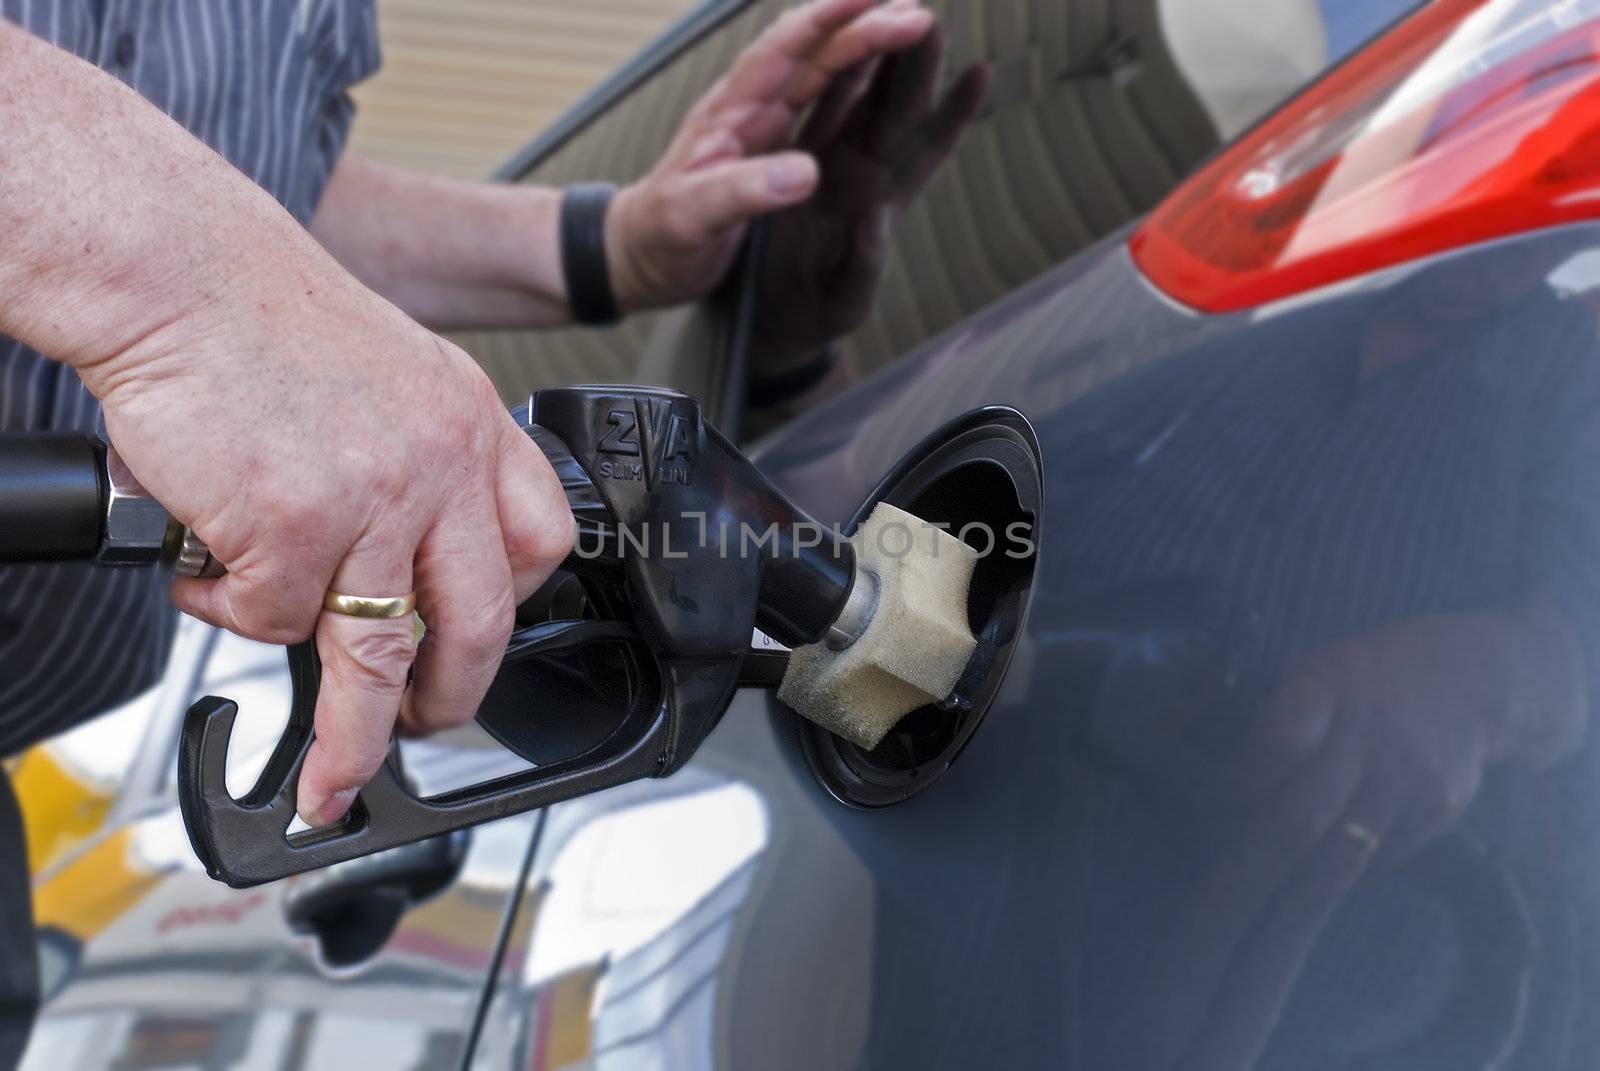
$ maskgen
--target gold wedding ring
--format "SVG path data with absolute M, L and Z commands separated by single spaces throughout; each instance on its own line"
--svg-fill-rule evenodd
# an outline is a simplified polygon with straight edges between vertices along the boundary
M 1381 838 L 1366 827 L 1353 821 L 1344 823 L 1344 832 L 1346 836 L 1360 844 L 1367 854 L 1376 853 L 1381 843 Z
M 337 615 L 357 618 L 383 620 L 403 618 L 413 613 L 416 603 L 416 592 L 396 597 L 368 597 L 351 595 L 329 590 L 322 601 L 324 610 Z

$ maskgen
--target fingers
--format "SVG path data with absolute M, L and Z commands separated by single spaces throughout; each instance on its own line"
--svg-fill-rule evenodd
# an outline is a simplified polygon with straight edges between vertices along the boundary
M 729 114 L 756 106 L 783 104 L 791 122 L 822 93 L 835 76 L 874 57 L 907 48 L 922 38 L 933 24 L 933 16 L 915 0 L 894 0 L 880 7 L 871 0 L 822 0 L 789 10 L 746 50 L 726 77 L 703 103 L 703 115 Z M 772 148 L 770 141 L 746 141 L 747 152 Z
M 895 168 L 894 186 L 896 200 L 903 204 L 914 200 L 953 152 L 967 129 L 980 113 L 987 99 L 992 79 L 992 68 L 984 64 L 975 66 L 964 73 L 912 141 L 912 146 Z
M 419 611 L 427 627 L 418 652 L 413 682 L 400 707 L 402 726 L 410 733 L 425 734 L 464 724 L 474 717 L 499 667 L 513 623 L 516 605 L 510 564 L 493 517 L 450 514 L 425 539 L 416 560 Z
M 899 52 L 912 47 L 924 38 L 934 24 L 933 14 L 921 6 L 920 0 L 891 0 L 837 32 L 804 60 L 798 61 L 794 73 L 781 91 L 781 99 L 797 111 L 806 109 L 838 74 L 876 56 Z
M 670 226 L 679 243 L 688 250 L 753 218 L 803 202 L 815 192 L 820 178 L 817 162 L 809 154 L 795 151 L 768 157 L 724 163 L 683 177 L 671 198 L 673 216 Z
M 311 826 L 337 822 L 386 757 L 398 716 L 407 731 L 425 733 L 466 723 L 476 714 L 501 662 L 518 600 L 533 592 L 565 556 L 575 535 L 559 481 L 536 445 L 510 422 L 501 434 L 494 492 L 454 502 L 421 536 L 400 531 L 380 546 L 357 543 L 330 586 L 349 595 L 393 595 L 415 590 L 427 629 L 419 650 L 413 617 L 379 622 L 323 613 L 315 631 L 323 673 L 315 716 L 315 737 L 300 774 L 297 810 Z
M 1360 788 L 1363 772 L 1358 740 L 1352 735 L 1334 739 L 1324 754 L 1274 807 L 1263 810 L 1255 821 L 1236 828 L 1217 829 L 1217 861 L 1188 892 L 1156 950 L 1133 1002 L 1119 1014 L 1111 1032 L 1110 1046 L 1129 1067 L 1179 1067 L 1178 1057 L 1204 1027 L 1208 1010 L 1232 963 L 1284 884 L 1336 826 Z M 1163 1031 L 1149 1032 L 1150 1022 L 1163 1023 Z
M 315 627 L 322 596 L 327 589 L 332 575 L 313 569 L 278 570 L 253 567 L 245 563 L 230 563 L 230 572 L 218 579 L 176 578 L 169 589 L 172 601 L 180 610 L 211 625 L 267 643 L 289 645 L 306 641 Z
M 881 159 L 893 158 L 898 147 L 908 140 L 935 109 L 947 51 L 943 28 L 935 26 L 919 43 L 888 58 L 881 68 L 868 99 L 855 113 L 859 127 L 853 138 L 868 155 Z
M 518 606 L 535 592 L 571 552 L 576 536 L 574 522 L 558 477 L 538 447 L 520 428 L 509 426 L 502 444 L 496 491 L 498 517 L 516 601 Z
M 1329 831 L 1310 858 L 1302 863 L 1275 896 L 1268 910 L 1257 920 L 1218 993 L 1221 999 L 1212 1004 L 1201 1036 L 1185 1055 L 1185 1066 L 1205 1071 L 1255 1066 L 1330 918 L 1368 869 L 1371 855 L 1341 827 Z
M 815 158 L 790 149 L 798 119 L 843 71 L 865 78 L 878 57 L 912 46 L 926 35 L 934 20 L 918 0 L 817 0 L 788 11 L 744 52 L 731 69 L 692 109 L 660 162 L 645 179 L 621 192 L 607 225 L 608 237 L 616 236 L 613 272 L 623 280 L 618 287 L 642 304 L 664 304 L 705 294 L 725 275 L 737 249 L 738 227 L 758 216 L 799 205 L 816 191 L 818 180 Z M 821 137 L 844 121 L 863 86 L 847 84 L 829 99 L 811 136 Z
M 419 608 L 427 629 L 419 648 L 413 682 L 401 707 L 401 726 L 407 733 L 425 734 L 464 724 L 476 714 L 501 662 L 518 605 L 540 587 L 569 552 L 576 535 L 560 481 L 536 444 L 510 422 L 502 434 L 495 500 L 450 514 L 424 541 L 416 562 Z
M 384 762 L 415 654 L 415 626 L 412 616 L 390 620 L 359 619 L 324 612 L 317 623 L 316 640 L 322 667 L 321 682 L 314 716 L 315 738 L 308 751 L 298 782 L 297 811 L 308 824 L 319 827 L 342 819 L 359 790 Z M 350 552 L 334 577 L 333 588 L 345 594 L 379 597 L 399 595 L 412 591 L 412 558 L 417 539 L 398 531 L 386 539 L 365 538 Z
M 814 152 L 828 145 L 838 137 L 873 84 L 881 63 L 875 59 L 861 63 L 835 77 L 815 105 L 796 144 Z
M 740 56 L 726 78 L 725 88 L 729 100 L 777 100 L 801 69 L 812 64 L 830 47 L 837 49 L 841 40 L 859 45 L 863 37 L 883 32 L 885 16 L 898 19 L 907 8 L 906 0 L 890 5 L 879 5 L 876 0 L 818 0 L 786 10 Z

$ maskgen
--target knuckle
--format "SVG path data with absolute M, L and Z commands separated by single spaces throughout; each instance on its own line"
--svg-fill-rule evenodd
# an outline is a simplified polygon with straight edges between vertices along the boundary
M 293 646 L 303 642 L 309 637 L 313 626 L 308 622 L 304 623 L 287 621 L 262 626 L 257 632 L 256 638 L 265 643 L 280 646 Z
M 388 459 L 372 465 L 365 474 L 363 481 L 367 489 L 380 501 L 391 501 L 402 498 L 406 494 L 410 481 L 404 465 L 396 459 Z
M 727 104 L 732 94 L 732 82 L 728 74 L 724 74 L 715 81 L 696 102 L 690 110 L 685 120 L 685 128 L 697 130 L 716 121 L 718 115 Z M 746 60 L 741 56 L 734 64 L 732 71 L 737 72 L 745 68 Z
M 436 448 L 438 456 L 446 460 L 442 472 L 453 473 L 473 471 L 473 459 L 482 452 L 482 427 L 481 410 L 476 403 L 462 406 L 438 418 L 435 432 L 436 438 L 431 445 Z
M 514 624 L 516 606 L 512 591 L 505 590 L 499 592 L 483 606 L 462 622 L 456 631 L 456 640 L 470 659 L 482 663 L 498 660 L 504 652 L 505 644 Z
M 413 737 L 425 737 L 441 731 L 457 728 L 473 720 L 477 713 L 475 707 L 436 702 L 418 703 L 401 723 L 401 733 Z
M 1312 703 L 1269 719 L 1261 731 L 1264 748 L 1269 759 L 1274 765 L 1287 764 L 1297 765 L 1314 758 L 1325 740 L 1330 719 L 1319 716 L 1324 704 Z
M 766 206 L 771 199 L 772 188 L 765 171 L 752 167 L 747 169 L 741 174 L 736 197 L 745 208 L 760 208 Z
M 339 663 L 357 685 L 380 690 L 397 689 L 403 687 L 415 654 L 414 632 L 410 619 L 403 619 L 397 627 L 387 627 L 396 623 L 383 621 L 384 628 L 375 627 L 365 633 L 339 645 Z
M 365 784 L 382 765 L 387 750 L 373 753 L 347 748 L 331 748 L 319 739 L 312 744 L 320 753 L 321 778 L 332 785 L 343 786 Z
M 234 617 L 247 637 L 264 643 L 287 646 L 304 642 L 314 631 L 318 614 L 318 607 L 280 599 L 272 599 L 257 601 L 253 599 L 235 607 Z
M 265 483 L 256 498 L 253 508 L 264 526 L 270 526 L 271 530 L 297 535 L 318 531 L 326 526 L 327 511 L 323 504 L 303 488 L 297 490 L 274 483 Z
M 701 230 L 697 214 L 683 201 L 679 200 L 671 203 L 665 207 L 661 215 L 663 235 L 669 243 L 677 247 L 692 247 L 698 243 Z
M 553 569 L 569 556 L 576 542 L 576 528 L 570 517 L 563 514 L 549 519 L 548 523 L 522 528 L 506 534 L 506 546 L 508 557 L 516 568 Z

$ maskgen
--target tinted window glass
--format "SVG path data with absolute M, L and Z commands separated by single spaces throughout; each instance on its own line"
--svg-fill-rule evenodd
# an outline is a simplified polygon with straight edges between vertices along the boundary
M 1264 5 L 1254 0 L 928 0 L 943 19 L 948 41 L 939 85 L 948 93 L 977 64 L 989 70 L 986 99 L 956 148 L 909 203 L 896 205 L 875 286 L 853 316 L 838 294 L 784 284 L 766 297 L 762 318 L 780 332 L 790 320 L 814 327 L 845 317 L 851 326 L 840 348 L 853 375 L 876 369 L 1144 213 L 1222 143 L 1412 6 L 1410 0 L 1300 0 Z M 698 39 L 524 174 L 522 181 L 555 184 L 602 178 L 625 183 L 645 173 L 664 149 L 681 116 L 749 41 L 785 7 L 783 0 L 757 0 Z M 564 382 L 629 381 L 685 386 L 684 353 L 713 361 L 715 346 L 684 346 L 689 315 L 682 311 L 634 317 L 617 329 L 469 335 L 460 340 L 490 371 L 510 401 L 534 387 Z M 770 258 L 781 264 L 791 249 L 776 241 Z
M 728 68 L 741 49 L 766 26 L 782 4 L 754 3 L 699 39 L 540 160 L 519 181 L 556 186 L 579 181 L 606 180 L 622 184 L 643 176 L 664 152 L 680 120 L 696 99 Z M 600 330 L 578 328 L 553 331 L 470 333 L 456 339 L 485 366 L 508 402 L 524 399 L 531 388 L 567 383 L 644 381 L 659 385 L 675 385 L 667 355 L 675 350 L 685 326 L 682 311 L 633 316 L 617 328 Z
M 843 344 L 844 362 L 857 375 L 879 367 L 1141 215 L 1215 150 L 1412 6 L 1411 0 L 1305 0 L 1265 5 L 1253 0 L 1096 0 L 1063 4 L 1057 0 L 934 0 L 949 31 L 946 86 L 973 64 L 987 64 L 992 74 L 986 103 L 957 148 L 917 199 L 899 213 L 892 231 L 880 290 L 865 321 Z

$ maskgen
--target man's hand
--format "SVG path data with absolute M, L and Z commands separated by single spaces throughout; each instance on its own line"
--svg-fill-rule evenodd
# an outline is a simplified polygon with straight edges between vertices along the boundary
M 783 222 L 782 250 L 794 246 L 806 260 L 792 271 L 806 274 L 804 298 L 819 300 L 835 324 L 864 316 L 881 268 L 887 222 L 940 164 L 981 101 L 987 74 L 969 71 L 937 105 L 943 44 L 929 39 L 933 16 L 915 0 L 816 0 L 790 10 L 745 50 L 731 70 L 691 110 L 653 172 L 618 193 L 605 220 L 613 291 L 624 312 L 667 306 L 705 298 L 725 277 L 751 219 L 804 205 Z M 537 185 L 480 183 L 414 174 L 346 153 L 331 176 L 311 231 L 357 278 L 433 329 L 525 328 L 570 323 L 571 312 L 558 241 L 562 191 Z M 815 226 L 816 232 L 794 243 L 797 230 Z
M 484 374 L 461 352 L 334 271 L 302 264 L 285 289 L 262 293 L 249 306 L 183 320 L 85 372 L 103 401 L 108 429 L 119 451 L 155 496 L 202 537 L 230 573 L 219 581 L 179 580 L 171 592 L 180 609 L 256 640 L 288 644 L 314 633 L 324 672 L 315 718 L 316 736 L 299 779 L 299 813 L 314 825 L 337 821 L 385 757 L 397 714 L 406 730 L 428 732 L 470 721 L 498 667 L 516 608 L 566 555 L 574 532 L 562 489 L 542 454 L 508 415 Z M 390 597 L 415 590 L 427 633 L 418 648 L 412 619 L 365 620 L 318 612 L 328 588 L 349 594 Z
M 0 19 L 0 64 L 12 75 L 0 89 L 0 235 L 0 329 L 75 367 L 104 407 L 108 431 L 134 474 L 179 520 L 193 527 L 230 571 L 225 579 L 176 583 L 173 599 L 194 615 L 254 639 L 289 644 L 315 635 L 324 671 L 313 746 L 301 773 L 299 810 L 313 824 L 336 820 L 383 760 L 398 715 L 410 729 L 433 729 L 470 720 L 497 669 L 518 599 L 532 591 L 565 555 L 575 532 L 562 489 L 541 452 L 510 419 L 485 377 L 468 359 L 354 280 L 267 194 L 124 85 Z M 428 633 L 416 651 L 412 620 L 365 621 L 322 614 L 322 599 L 329 588 L 359 596 L 399 596 L 416 589 Z
M 807 201 L 819 186 L 818 162 L 810 153 L 791 148 L 799 120 L 840 73 L 860 69 L 877 57 L 909 48 L 923 39 L 933 24 L 932 15 L 915 0 L 815 0 L 786 13 L 745 51 L 733 67 L 691 110 L 662 160 L 649 175 L 619 193 L 607 218 L 607 242 L 614 289 L 624 309 L 664 306 L 700 298 L 715 288 L 731 266 L 749 220 Z
M 1139 710 L 1125 694 L 1095 739 L 1121 768 L 1137 776 L 1147 799 L 1162 794 L 1182 817 L 1184 847 L 1199 863 L 1126 1006 L 1112 1021 L 1102 1048 L 1129 1069 L 1229 1069 L 1254 1066 L 1333 913 L 1366 875 L 1405 863 L 1462 819 L 1488 771 L 1504 765 L 1538 769 L 1575 752 L 1584 737 L 1588 715 L 1588 680 L 1579 639 L 1552 596 L 1539 592 L 1511 611 L 1424 615 L 1401 619 L 1308 653 L 1259 709 L 1237 718 L 1199 701 Z
M 936 27 L 915 46 L 887 58 L 865 62 L 835 78 L 810 115 L 796 144 L 818 160 L 822 178 L 816 196 L 776 217 L 761 278 L 762 304 L 754 352 L 759 374 L 776 375 L 862 325 L 872 308 L 887 265 L 892 227 L 950 155 L 987 98 L 991 74 L 988 64 L 975 64 L 963 71 L 941 96 L 947 49 L 943 28 Z

